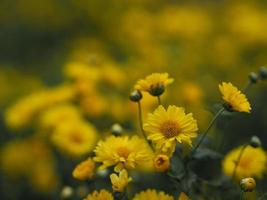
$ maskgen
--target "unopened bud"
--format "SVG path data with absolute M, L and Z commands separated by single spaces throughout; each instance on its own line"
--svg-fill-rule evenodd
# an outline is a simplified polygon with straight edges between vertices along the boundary
M 249 77 L 250 82 L 253 83 L 257 83 L 258 79 L 258 76 L 255 72 L 251 72 L 248 77 Z
M 242 191 L 247 192 L 252 192 L 256 186 L 256 181 L 252 178 L 245 178 L 243 179 L 242 179 L 240 183 L 240 188 L 241 186 Z
M 259 75 L 260 79 L 265 80 L 263 79 L 267 79 L 267 68 L 263 66 L 261 67 L 260 67 L 259 71 Z
M 165 86 L 162 84 L 155 84 L 157 85 L 152 85 L 149 91 L 149 93 L 153 96 L 159 96 L 164 93 L 165 89 Z
M 64 186 L 61 192 L 61 198 L 64 199 L 70 199 L 73 195 L 74 192 L 72 187 L 68 186 Z
M 168 170 L 170 165 L 170 160 L 168 156 L 163 154 L 158 154 L 160 155 L 156 155 L 154 159 L 154 166 L 155 170 L 159 172 L 163 172 Z
M 116 136 L 118 136 L 122 134 L 123 129 L 120 124 L 116 123 L 112 125 L 110 131 L 111 129 L 111 133 Z
M 135 90 L 132 92 L 131 93 L 129 97 L 131 101 L 136 102 L 140 101 L 142 98 L 142 93 L 140 92 L 141 91 Z
M 260 147 L 261 146 L 261 142 L 259 138 L 256 136 L 252 136 L 250 140 L 250 146 L 251 146 L 255 148 Z

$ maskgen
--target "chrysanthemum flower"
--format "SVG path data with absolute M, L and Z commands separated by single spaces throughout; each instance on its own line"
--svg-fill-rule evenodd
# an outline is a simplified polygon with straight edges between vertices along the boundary
M 78 164 L 73 171 L 72 174 L 75 179 L 82 180 L 87 180 L 93 178 L 93 177 L 95 173 L 95 162 L 90 158 L 88 158 L 88 159 Z
M 51 137 L 51 139 L 54 145 L 59 148 L 62 152 L 75 157 L 81 156 L 89 152 L 93 149 L 96 142 L 97 137 L 97 133 L 95 128 L 91 124 L 83 122 L 74 121 L 73 123 L 64 123 L 57 126 Z
M 114 173 L 111 174 L 110 177 L 112 185 L 113 191 L 118 192 L 123 192 L 125 188 L 126 188 L 130 181 L 131 183 L 132 179 L 132 178 L 128 176 L 128 172 L 124 169 L 118 173 L 120 174 L 118 175 Z
M 173 106 L 169 106 L 167 110 L 162 106 L 160 105 L 153 113 L 148 115 L 147 121 L 144 125 L 144 129 L 148 135 L 148 139 L 153 141 L 156 145 L 156 150 L 160 149 L 161 151 L 166 152 L 170 150 L 171 154 L 173 152 L 176 144 L 176 142 L 189 144 L 190 146 L 192 143 L 192 138 L 195 138 L 197 135 L 197 131 L 198 129 L 196 120 L 193 118 L 192 114 L 185 114 L 184 108 L 180 107 Z
M 242 92 L 238 90 L 239 89 L 230 83 L 231 82 L 227 83 L 223 82 L 220 86 L 219 84 L 219 89 L 221 93 L 223 96 L 223 100 L 227 103 L 229 107 L 228 110 L 231 110 L 239 112 L 247 112 L 249 113 L 251 109 L 250 103 L 248 101 L 246 97 Z
M 97 162 L 101 162 L 103 166 L 100 166 L 100 169 L 104 169 L 111 166 L 115 166 L 115 171 L 118 172 L 125 168 L 128 169 L 137 168 L 135 167 L 141 166 L 150 160 L 152 160 L 153 153 L 148 145 L 145 140 L 140 138 L 136 136 L 132 137 L 125 136 L 121 137 L 110 136 L 104 141 L 99 141 L 95 150 L 96 155 L 93 159 Z
M 88 195 L 84 200 L 113 200 L 114 198 L 111 193 L 106 190 L 102 189 L 104 190 L 102 190 L 98 192 L 99 191 L 94 191 L 93 193 Z
M 169 74 L 167 73 L 154 73 L 148 76 L 144 79 L 139 80 L 134 87 L 137 90 L 148 92 L 152 95 L 154 96 L 158 96 L 164 92 L 165 87 L 173 82 L 175 80 L 172 78 L 168 78 Z
M 267 158 L 266 153 L 262 148 L 254 148 L 250 146 L 247 146 L 242 155 L 238 165 L 236 169 L 236 176 L 235 178 L 239 180 L 243 178 L 250 177 L 256 177 L 261 178 L 266 171 Z M 243 147 L 241 146 L 235 149 L 234 149 L 228 153 L 225 157 L 223 161 L 223 170 L 226 175 L 231 176 L 232 176 L 237 160 L 241 151 Z
M 174 200 L 174 198 L 172 196 L 168 195 L 163 192 L 158 192 L 155 190 L 148 189 L 148 190 L 140 192 L 141 193 L 136 194 L 134 198 L 132 199 L 135 200 Z

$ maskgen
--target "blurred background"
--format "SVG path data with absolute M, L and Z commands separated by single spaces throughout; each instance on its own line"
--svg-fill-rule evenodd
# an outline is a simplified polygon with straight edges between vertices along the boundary
M 128 133 L 138 131 L 136 105 L 128 101 L 128 95 L 137 79 L 142 78 L 153 72 L 168 72 L 175 80 L 164 96 L 164 105 L 173 104 L 186 107 L 187 111 L 193 112 L 202 131 L 212 116 L 213 105 L 221 101 L 217 85 L 223 81 L 230 81 L 241 89 L 248 81 L 247 75 L 267 63 L 267 3 L 263 0 L 238 0 L 234 1 L 226 0 L 181 1 L 177 0 L 164 1 L 144 0 L 25 0 L 0 0 L 0 6 L 0 131 L 1 154 L 0 187 L 1 199 L 58 199 L 59 192 L 64 185 L 77 185 L 70 175 L 74 165 L 91 153 L 98 139 L 109 133 L 110 126 L 115 123 L 120 123 Z M 232 118 L 228 116 L 228 123 L 217 124 L 221 128 L 215 132 L 221 137 L 227 138 L 220 150 L 222 154 L 243 143 L 253 134 L 261 138 L 266 150 L 267 144 L 267 82 L 253 85 L 247 94 L 253 109 L 251 115 L 241 114 Z M 145 114 L 155 108 L 156 102 L 151 96 L 144 96 L 143 107 Z M 85 148 L 75 148 L 75 144 L 84 142 Z M 85 131 L 89 138 L 79 138 Z M 65 141 L 59 140 L 61 135 Z M 68 136 L 65 132 L 71 132 Z

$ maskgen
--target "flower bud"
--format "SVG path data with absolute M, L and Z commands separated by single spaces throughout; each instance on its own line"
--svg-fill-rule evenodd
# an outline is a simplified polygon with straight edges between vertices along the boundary
M 68 186 L 64 186 L 62 190 L 61 191 L 61 198 L 64 199 L 70 199 L 72 197 L 74 192 L 72 187 Z
M 260 79 L 265 80 L 263 79 L 267 79 L 267 68 L 263 66 L 261 68 L 260 66 L 259 75 Z
M 116 136 L 118 136 L 122 134 L 123 129 L 120 124 L 116 123 L 112 125 L 110 131 L 111 129 L 111 133 Z
M 142 98 L 142 94 L 139 90 L 135 90 L 132 92 L 131 93 L 129 97 L 131 101 L 136 102 L 140 101 Z
M 155 84 L 157 85 L 152 85 L 149 91 L 149 93 L 153 96 L 159 96 L 164 93 L 165 89 L 165 86 L 162 84 Z
M 226 110 L 229 112 L 234 112 L 234 110 L 230 104 L 226 102 L 222 104 L 224 105 L 223 106 L 225 109 Z
M 255 84 L 255 82 L 256 84 L 258 80 L 258 76 L 255 72 L 251 72 L 248 77 L 249 77 L 250 82 Z
M 240 188 L 241 186 L 242 191 L 247 192 L 252 192 L 256 186 L 256 181 L 252 178 L 245 178 L 243 179 L 242 179 L 240 183 Z
M 159 172 L 163 172 L 168 170 L 170 165 L 170 160 L 168 156 L 163 154 L 158 154 L 160 155 L 156 155 L 154 159 L 154 166 L 155 170 Z
M 250 140 L 250 144 L 249 142 L 250 146 L 251 146 L 255 148 L 260 147 L 261 146 L 261 142 L 259 138 L 256 136 L 252 136 Z

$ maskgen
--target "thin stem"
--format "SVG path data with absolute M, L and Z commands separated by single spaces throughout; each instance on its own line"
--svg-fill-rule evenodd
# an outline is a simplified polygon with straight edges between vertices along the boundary
M 203 134 L 199 141 L 192 151 L 191 155 L 193 155 L 202 143 L 204 140 L 207 134 L 217 119 L 223 112 L 225 110 L 224 107 L 220 109 L 215 115 L 208 126 L 206 130 Z
M 245 150 L 248 145 L 249 144 L 247 144 L 243 146 L 239 154 L 236 162 L 235 165 L 232 175 L 232 180 L 234 180 L 236 173 L 237 168 L 240 162 L 242 156 Z
M 149 145 L 153 151 L 154 149 L 152 145 L 148 140 L 146 136 L 145 132 L 143 128 L 143 123 L 142 110 L 140 101 L 138 101 L 138 114 L 139 124 L 141 131 L 142 135 Z
M 242 90 L 245 94 L 252 85 L 252 82 L 250 81 L 248 81 L 246 85 Z
M 267 197 L 267 192 L 265 193 L 260 197 L 259 196 L 258 200 L 263 200 L 266 195 Z
M 160 96 L 157 96 L 158 101 L 158 105 L 161 105 L 161 101 Z
M 241 191 L 240 198 L 240 200 L 246 200 L 245 193 L 244 191 Z

